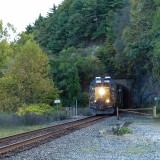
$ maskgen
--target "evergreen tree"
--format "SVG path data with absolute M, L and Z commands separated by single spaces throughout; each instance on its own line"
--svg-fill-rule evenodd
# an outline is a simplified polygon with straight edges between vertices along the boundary
M 112 1 L 108 0 L 87 0 L 89 1 L 83 0 L 66 0 L 56 9 L 54 5 L 53 8 L 46 18 L 42 20 L 44 21 L 37 29 L 37 19 L 32 29 L 29 25 L 28 28 L 27 33 L 33 33 L 37 42 L 44 48 L 53 53 L 58 53 L 64 49 L 68 48 L 73 46 L 78 48 L 86 46 L 91 43 L 98 43 L 96 44 L 104 43 L 106 38 L 106 34 L 109 35 L 111 30 L 111 26 L 114 14 L 117 10 L 123 6 L 124 0 L 116 0 Z M 39 16 L 38 22 L 41 20 Z
M 131 6 L 130 25 L 126 28 L 124 32 L 124 36 L 125 44 L 126 46 L 124 51 L 126 59 L 124 63 L 125 63 L 128 68 L 128 72 L 132 73 L 136 75 L 142 74 L 146 74 L 151 68 L 150 63 L 151 65 L 151 54 L 153 50 L 153 44 L 151 32 L 153 15 L 154 8 L 154 4 L 153 0 L 148 1 L 142 0 L 138 1 L 134 0 L 131 0 Z

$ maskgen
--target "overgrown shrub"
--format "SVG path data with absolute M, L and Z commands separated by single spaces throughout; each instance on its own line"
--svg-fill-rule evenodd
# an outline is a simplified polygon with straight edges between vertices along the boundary
M 130 134 L 133 132 L 127 127 L 130 123 L 131 125 L 131 122 L 126 122 L 121 125 L 117 124 L 117 126 L 112 128 L 112 132 L 114 135 L 118 135 L 121 136 L 125 134 Z
M 23 115 L 20 116 L 15 114 L 9 114 L 11 115 L 4 113 L 0 113 L 0 127 L 6 128 L 11 127 L 16 127 L 28 125 L 37 125 L 44 124 L 50 121 L 50 120 L 47 116 L 34 114 L 35 113 L 27 113 Z
M 113 134 L 121 136 L 122 135 L 127 134 L 131 134 L 132 133 L 130 129 L 127 127 L 120 127 L 122 128 L 116 127 L 118 128 L 112 128 L 112 130 Z
M 68 118 L 68 114 L 67 116 L 66 111 L 60 110 L 59 109 L 59 113 L 56 112 L 52 117 L 52 119 L 50 116 L 51 120 L 63 120 Z
M 26 107 L 20 108 L 17 113 L 19 115 L 24 115 L 29 113 L 31 114 L 42 115 L 49 116 L 54 115 L 54 114 L 56 110 L 52 107 L 46 104 L 40 103 L 41 104 L 36 104 L 30 105 Z
M 46 116 L 34 114 L 35 113 L 26 113 L 26 114 L 21 116 L 21 121 L 23 125 L 38 125 L 47 123 L 49 121 Z
M 87 92 L 83 92 L 83 94 L 82 92 L 78 98 L 78 106 L 82 107 L 83 108 L 87 106 L 88 106 L 89 100 L 89 94 Z
M 78 114 L 81 115 L 86 116 L 90 116 L 91 114 L 89 110 L 89 107 L 85 107 L 87 108 L 78 108 Z
M 23 124 L 26 125 L 35 125 L 42 124 L 52 121 L 58 120 L 62 120 L 67 118 L 67 116 L 65 112 L 60 106 L 59 110 L 59 114 L 57 113 L 57 109 L 46 104 L 32 104 L 34 105 L 30 105 L 26 107 L 21 108 L 20 110 L 16 113 L 22 117 Z
M 4 113 L 0 113 L 0 126 L 3 127 L 11 127 L 18 126 L 22 124 L 21 121 L 20 117 L 14 114 L 9 114 L 11 115 Z

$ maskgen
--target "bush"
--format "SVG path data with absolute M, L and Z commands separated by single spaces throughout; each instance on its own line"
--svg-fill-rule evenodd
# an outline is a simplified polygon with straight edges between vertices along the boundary
M 83 92 L 83 94 L 82 92 L 78 98 L 78 106 L 79 106 L 83 108 L 87 106 L 88 106 L 89 102 L 89 94 L 87 92 Z
M 53 115 L 52 120 L 64 120 L 68 118 L 68 114 L 67 116 L 66 111 L 60 110 L 59 109 L 59 114 L 57 114 L 57 112 Z
M 113 134 L 121 136 L 125 134 L 130 134 L 133 132 L 127 127 L 130 123 L 131 125 L 131 122 L 125 122 L 125 123 L 121 125 L 117 125 L 117 126 L 112 128 L 112 132 Z
M 0 126 L 4 128 L 13 127 L 17 127 L 27 125 L 36 125 L 45 124 L 46 122 L 50 122 L 49 121 L 48 117 L 42 115 L 38 115 L 33 113 L 27 113 L 23 115 L 20 116 L 15 114 L 11 114 L 9 115 L 5 113 L 0 113 Z
M 59 106 L 59 115 L 58 115 L 56 107 L 52 107 L 46 104 L 32 104 L 34 105 L 30 105 L 26 107 L 24 107 L 18 110 L 17 114 L 21 116 L 22 120 L 24 125 L 34 125 L 43 124 L 43 123 L 52 121 L 57 120 L 63 120 L 67 118 L 66 112 L 65 112 L 63 108 Z
M 12 114 L 9 115 L 5 113 L 0 113 L 0 126 L 3 127 L 11 127 L 21 125 L 21 122 L 20 117 L 14 114 L 10 115 Z
M 127 127 L 120 127 L 122 128 L 116 127 L 118 128 L 112 128 L 112 130 L 113 134 L 121 136 L 122 135 L 127 134 L 131 134 L 132 133 L 130 129 Z
M 18 114 L 14 114 L 0 113 L 0 127 L 13 127 L 29 125 L 39 125 L 51 122 L 52 121 L 59 120 L 63 120 L 67 118 L 69 118 L 68 117 L 65 111 L 61 106 L 59 109 L 59 116 L 57 113 L 56 107 L 52 107 L 46 104 L 33 104 L 19 109 L 17 113 Z
M 30 113 L 30 114 L 43 115 L 50 116 L 54 114 L 55 113 L 55 109 L 52 107 L 46 104 L 40 103 L 41 104 L 36 104 L 30 105 L 26 107 L 20 108 L 17 113 L 19 115 L 24 115 Z
M 87 108 L 78 108 L 78 114 L 85 116 L 90 116 L 91 114 L 89 110 L 89 107 L 85 107 Z
M 32 113 L 26 113 L 26 114 L 21 116 L 21 121 L 23 125 L 37 125 L 44 124 L 48 121 L 47 117 L 43 116 L 44 115 L 39 115 Z

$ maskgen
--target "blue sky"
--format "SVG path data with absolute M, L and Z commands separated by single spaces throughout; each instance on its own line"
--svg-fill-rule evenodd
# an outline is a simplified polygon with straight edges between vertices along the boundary
M 47 12 L 49 12 L 50 8 L 54 7 L 53 6 L 53 4 L 59 5 L 63 0 L 1 0 L 0 11 L 0 20 L 2 20 L 4 24 L 8 22 L 12 24 L 17 30 L 17 34 L 18 33 L 25 30 L 25 27 L 29 24 L 31 24 L 38 18 L 39 14 L 42 14 L 42 16 L 46 16 Z

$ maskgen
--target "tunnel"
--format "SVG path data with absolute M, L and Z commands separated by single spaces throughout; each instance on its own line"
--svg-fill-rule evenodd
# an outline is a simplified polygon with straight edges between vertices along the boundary
M 117 84 L 117 86 L 121 86 L 122 90 L 122 100 L 123 98 L 122 103 L 123 103 L 122 108 L 127 109 L 127 108 L 131 108 L 131 107 L 133 104 L 133 97 L 131 91 L 126 87 L 120 84 Z

